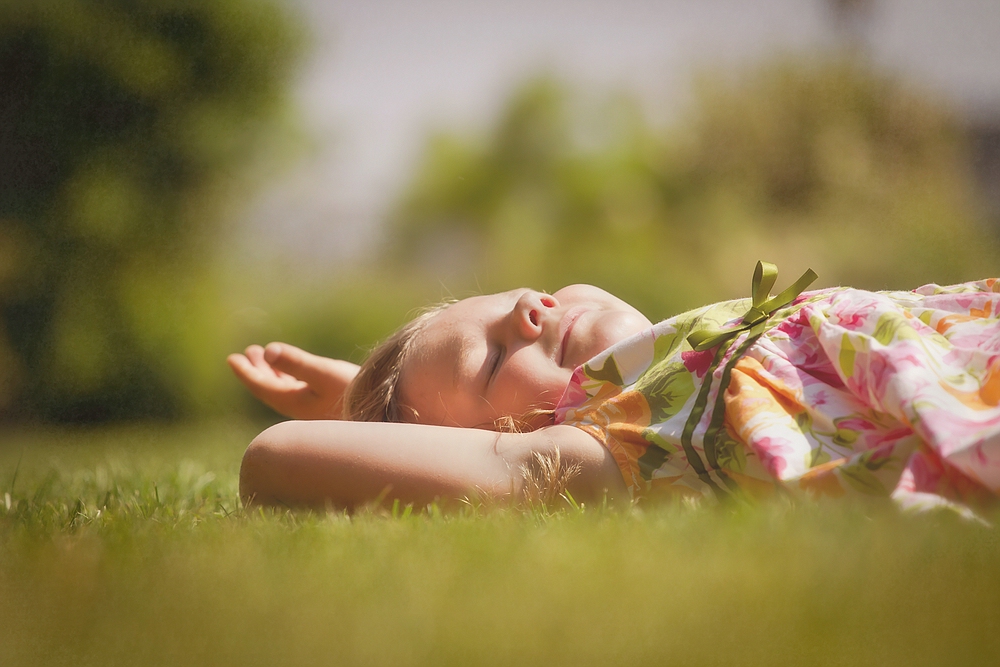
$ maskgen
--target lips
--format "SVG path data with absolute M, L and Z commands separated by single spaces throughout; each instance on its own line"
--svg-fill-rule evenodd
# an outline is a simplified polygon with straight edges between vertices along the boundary
M 587 306 L 576 306 L 567 311 L 560 322 L 559 327 L 559 338 L 560 342 L 557 354 L 558 359 L 557 363 L 561 367 L 563 366 L 571 333 L 576 322 L 587 310 Z

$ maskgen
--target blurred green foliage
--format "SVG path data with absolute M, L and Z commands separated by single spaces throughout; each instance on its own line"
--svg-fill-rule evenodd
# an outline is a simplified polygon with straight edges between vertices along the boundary
M 303 35 L 284 4 L 269 0 L 0 0 L 0 249 L 0 415 L 17 418 L 82 421 L 144 417 L 170 417 L 191 412 L 218 388 L 220 358 L 226 339 L 210 255 L 211 241 L 252 159 L 284 124 L 285 90 Z
M 716 300 L 745 296 L 756 259 L 776 261 L 789 282 L 809 265 L 819 272 L 822 284 L 846 284 L 873 289 L 910 288 L 930 281 L 951 282 L 997 274 L 1000 264 L 996 234 L 980 217 L 962 136 L 953 117 L 927 96 L 855 59 L 780 59 L 742 72 L 700 77 L 689 109 L 671 122 L 651 123 L 631 100 L 617 96 L 588 107 L 552 78 L 535 79 L 515 94 L 492 131 L 480 138 L 440 132 L 429 141 L 426 155 L 394 216 L 391 258 L 419 274 L 446 277 L 453 290 L 497 290 L 524 284 L 552 290 L 575 281 L 602 285 L 656 318 Z
M 250 343 L 280 338 L 323 354 L 360 361 L 366 348 L 430 300 L 526 285 L 552 290 L 572 282 L 597 283 L 631 302 L 655 319 L 707 302 L 746 295 L 752 266 L 759 257 L 778 263 L 789 281 L 810 265 L 825 283 L 873 288 L 909 288 L 928 281 L 945 283 L 1000 273 L 997 233 L 982 220 L 961 130 L 948 110 L 922 92 L 857 60 L 800 57 L 697 79 L 691 104 L 675 118 L 651 118 L 627 95 L 583 99 L 552 78 L 538 77 L 515 92 L 493 128 L 481 135 L 436 133 L 392 215 L 380 260 L 312 290 L 269 280 L 259 270 L 220 260 L 217 234 L 235 199 L 245 199 L 255 156 L 272 155 L 289 127 L 285 95 L 303 36 L 286 6 L 274 0 L 42 0 L 30 3 L 0 0 L 0 285 L 0 418 L 83 421 L 147 417 L 169 418 L 229 410 L 238 387 L 221 363 L 224 353 Z

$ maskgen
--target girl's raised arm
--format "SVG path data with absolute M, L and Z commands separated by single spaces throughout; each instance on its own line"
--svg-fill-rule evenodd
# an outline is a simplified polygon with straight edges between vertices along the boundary
M 522 465 L 533 465 L 535 453 L 554 456 L 557 450 L 564 465 L 579 465 L 580 472 L 567 486 L 577 500 L 597 500 L 606 493 L 610 500 L 627 498 L 623 479 L 610 453 L 592 437 L 572 426 L 554 426 L 523 434 L 497 433 L 486 430 L 392 423 L 336 421 L 291 421 L 275 425 L 262 433 L 248 446 L 240 471 L 240 493 L 245 503 L 278 506 L 295 506 L 351 508 L 377 499 L 422 505 L 435 501 L 457 500 L 478 492 L 494 497 L 520 493 L 524 483 Z

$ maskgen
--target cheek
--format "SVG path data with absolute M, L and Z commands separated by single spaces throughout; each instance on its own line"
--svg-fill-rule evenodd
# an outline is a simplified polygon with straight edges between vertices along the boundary
M 542 408 L 553 407 L 561 396 L 571 377 L 571 371 L 556 367 L 549 358 L 545 358 L 531 363 L 526 359 L 510 364 L 508 376 L 502 387 L 498 387 L 510 409 L 516 412 L 537 407 Z

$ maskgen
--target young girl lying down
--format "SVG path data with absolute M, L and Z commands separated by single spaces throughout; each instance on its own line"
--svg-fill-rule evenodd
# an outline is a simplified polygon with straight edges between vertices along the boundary
M 807 275 L 775 298 L 768 295 L 777 271 L 759 263 L 752 297 L 703 307 L 653 325 L 637 309 L 596 287 L 574 284 L 550 295 L 526 289 L 470 298 L 433 309 L 401 328 L 359 366 L 315 356 L 281 342 L 228 358 L 233 370 L 258 398 L 294 419 L 266 429 L 248 447 L 241 470 L 240 493 L 247 503 L 348 507 L 376 499 L 421 504 L 484 493 L 493 496 L 524 493 L 539 465 L 579 501 L 680 496 L 722 501 L 777 495 L 890 496 L 905 507 L 989 505 L 1000 492 L 1000 281 L 988 280 L 947 287 L 928 285 L 910 292 L 873 292 L 843 287 L 800 293 L 814 276 Z

